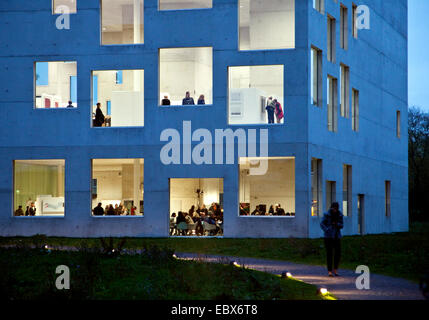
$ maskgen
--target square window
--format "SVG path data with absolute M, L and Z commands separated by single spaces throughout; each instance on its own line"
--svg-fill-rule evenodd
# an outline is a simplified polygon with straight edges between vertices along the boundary
M 134 158 L 128 159 L 92 159 L 92 166 L 91 192 L 92 196 L 92 216 L 143 216 L 144 212 L 143 204 L 144 202 L 144 159 Z
M 52 5 L 52 10 L 53 14 L 68 14 L 66 13 L 72 14 L 77 12 L 77 5 L 76 7 L 77 0 L 53 0 Z
M 144 126 L 144 70 L 102 70 L 102 71 L 92 71 L 92 96 L 93 94 L 92 113 L 93 127 L 133 127 Z
M 142 44 L 144 43 L 144 0 L 101 0 L 101 39 L 102 45 Z
M 214 236 L 219 236 L 223 235 L 223 199 L 224 191 L 222 178 L 172 178 L 170 181 L 170 236 L 193 236 L 197 235 Z
M 213 49 L 210 47 L 197 47 L 193 48 L 176 48 L 160 49 L 159 56 L 159 73 L 160 105 L 202 105 L 207 104 L 211 105 L 213 102 L 212 94 L 213 90 Z
M 62 61 L 58 62 L 35 62 L 35 109 L 43 108 L 47 109 L 56 108 L 73 108 L 77 107 L 77 63 L 73 61 Z
M 295 157 L 280 157 L 256 158 L 240 158 L 239 163 L 239 200 L 240 204 L 239 213 L 242 216 L 272 216 L 295 217 Z
M 14 216 L 42 216 L 53 217 L 64 216 L 64 205 L 65 201 L 64 197 L 65 179 L 65 160 L 57 159 L 59 160 L 14 160 Z
M 240 66 L 228 68 L 229 86 L 229 110 L 228 114 L 229 124 L 272 124 L 276 123 L 279 124 L 284 123 L 284 117 L 285 113 L 284 106 L 284 65 L 268 65 L 266 66 Z
M 178 10 L 197 9 L 201 9 L 212 8 L 212 0 L 159 0 L 159 10 Z
M 257 50 L 280 49 L 291 49 L 295 48 L 295 0 L 277 0 L 273 1 L 259 0 L 239 0 L 239 50 Z

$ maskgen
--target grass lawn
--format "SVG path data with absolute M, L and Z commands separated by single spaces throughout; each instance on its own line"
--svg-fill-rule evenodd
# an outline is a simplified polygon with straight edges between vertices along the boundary
M 224 299 L 256 300 L 289 299 L 315 300 L 326 299 L 316 293 L 316 287 L 302 282 L 290 279 L 282 279 L 277 276 L 227 265 L 184 261 L 172 258 L 172 252 L 167 250 L 151 249 L 147 254 L 137 255 L 123 255 L 109 256 L 86 249 L 78 252 L 52 251 L 41 249 L 16 248 L 10 249 L 1 248 L 0 253 L 0 299 L 14 300 L 53 299 L 106 299 L 110 300 L 157 299 L 179 300 L 184 299 L 201 300 Z M 67 265 L 70 269 L 70 290 L 57 290 L 55 286 L 56 275 L 55 270 L 58 265 Z
M 411 224 L 411 231 L 406 233 L 344 237 L 342 241 L 342 257 L 341 268 L 354 269 L 359 265 L 367 265 L 371 272 L 410 279 L 416 281 L 420 278 L 420 276 L 429 270 L 429 223 Z M 156 245 L 170 248 L 178 252 L 187 252 L 262 258 L 298 262 L 321 265 L 325 265 L 325 251 L 322 239 L 248 239 L 178 238 L 148 239 L 128 238 L 124 247 L 133 248 L 141 248 L 145 246 Z M 97 239 L 49 238 L 18 238 L 0 238 L 0 245 L 42 242 L 52 245 L 77 246 L 84 242 L 91 246 L 99 246 L 101 240 Z

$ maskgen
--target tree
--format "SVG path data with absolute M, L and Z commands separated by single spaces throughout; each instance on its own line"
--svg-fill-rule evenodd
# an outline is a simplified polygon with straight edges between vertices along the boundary
M 429 220 L 429 211 L 428 204 L 426 201 L 429 194 L 429 114 L 416 107 L 411 107 L 409 110 L 408 122 L 409 122 L 408 134 L 409 138 L 409 203 L 410 219 L 416 221 Z

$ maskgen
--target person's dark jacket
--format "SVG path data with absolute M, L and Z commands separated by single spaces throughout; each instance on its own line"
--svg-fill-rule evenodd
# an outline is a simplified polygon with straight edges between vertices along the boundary
M 110 208 L 106 211 L 106 215 L 110 215 L 108 216 L 112 215 L 111 216 L 115 215 L 115 209 L 112 207 L 108 207 Z
M 330 239 L 339 239 L 342 237 L 341 232 L 342 227 L 343 229 L 343 215 L 340 210 L 339 212 L 338 210 L 337 218 L 335 218 L 335 214 L 331 208 L 329 211 L 325 213 L 322 220 L 320 224 L 321 227 L 324 232 L 324 237 Z
M 29 216 L 35 216 L 36 210 L 36 208 L 32 207 L 30 207 L 28 211 Z
M 182 101 L 182 105 L 195 105 L 194 100 L 191 96 L 190 98 L 184 98 Z
M 277 208 L 276 213 L 276 215 L 281 216 L 285 215 L 285 212 L 283 208 Z
M 171 105 L 171 103 L 169 99 L 163 99 L 162 101 L 162 105 Z
M 95 210 L 93 211 L 95 216 L 100 216 L 104 215 L 104 210 L 101 206 L 97 206 L 93 209 Z
M 198 101 L 198 105 L 205 105 L 205 100 L 203 99 L 199 99 Z
M 22 208 L 18 208 L 15 212 L 15 216 L 23 216 L 24 214 L 24 210 L 23 212 Z
M 179 213 L 177 218 L 176 220 L 176 224 L 178 224 L 182 222 L 186 222 L 185 223 L 187 222 L 185 217 L 184 215 Z
M 100 107 L 96 109 L 96 114 L 94 124 L 94 126 L 99 127 L 101 127 L 105 120 L 104 114 L 103 113 Z

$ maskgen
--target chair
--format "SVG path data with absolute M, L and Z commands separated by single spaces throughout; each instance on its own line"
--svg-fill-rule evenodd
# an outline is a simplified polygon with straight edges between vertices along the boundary
M 178 235 L 186 235 L 186 231 L 188 230 L 188 226 L 186 222 L 180 222 L 180 223 L 176 225 L 176 228 L 178 232 Z
M 193 223 L 195 224 L 188 224 L 187 226 L 188 234 L 191 235 L 196 232 L 197 223 Z
M 170 221 L 170 236 L 171 236 L 175 234 L 177 230 L 176 229 L 176 224 L 172 221 Z
M 209 224 L 209 223 L 202 221 L 204 232 L 207 235 L 214 235 L 216 230 L 217 230 L 217 226 L 213 224 Z

